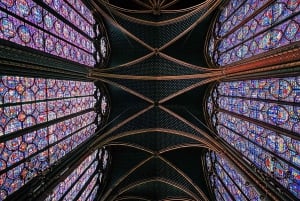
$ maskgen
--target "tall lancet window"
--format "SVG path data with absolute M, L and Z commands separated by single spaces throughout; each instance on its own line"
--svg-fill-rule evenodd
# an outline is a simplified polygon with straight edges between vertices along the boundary
M 93 152 L 91 155 L 86 158 L 62 180 L 52 191 L 45 200 L 46 201 L 74 200 L 88 200 L 92 201 L 95 200 L 101 191 L 105 182 L 104 179 L 107 173 L 108 165 L 110 161 L 110 156 L 108 150 L 103 148 Z
M 256 79 L 242 79 L 236 78 L 232 81 L 220 81 L 213 86 L 207 101 L 207 106 L 209 121 L 215 132 L 237 151 L 252 165 L 267 177 L 272 178 L 276 185 L 288 191 L 295 198 L 300 199 L 300 108 L 300 85 L 299 72 L 292 75 L 277 75 L 267 77 L 261 76 Z M 277 53 L 287 51 L 300 41 L 300 2 L 296 0 L 276 0 L 272 1 L 250 0 L 228 0 L 222 6 L 211 28 L 207 43 L 207 54 L 211 65 L 217 67 L 232 66 L 249 60 L 254 61 L 268 55 L 272 56 Z
M 278 0 L 272 1 L 250 0 L 231 0 L 226 2 L 215 21 L 211 30 L 210 39 L 208 43 L 208 52 L 210 57 L 210 61 L 213 65 L 220 66 L 228 65 L 242 60 L 251 57 L 282 47 L 286 47 L 290 44 L 300 40 L 300 32 L 299 28 L 300 20 L 300 2 L 297 0 Z
M 94 39 L 100 35 L 100 33 L 95 31 L 96 22 L 90 10 L 79 0 L 44 0 L 40 1 L 32 0 L 4 0 L 0 2 L 0 39 L 6 40 L 47 53 L 88 66 L 92 67 L 96 64 L 95 55 L 97 51 L 94 45 Z
M 99 67 L 107 62 L 109 55 L 109 49 L 108 38 L 103 24 L 100 18 L 96 20 L 89 8 L 80 0 L 0 0 L 0 38 L 1 46 L 7 47 L 8 55 L 14 50 L 19 48 L 21 52 L 28 52 L 36 58 L 42 58 L 25 64 L 22 59 L 17 61 L 18 66 L 11 65 L 4 70 L 10 74 L 1 74 L 0 79 L 0 201 L 9 198 L 15 192 L 55 165 L 72 155 L 72 152 L 90 140 L 106 121 L 110 110 L 109 96 L 103 84 L 92 82 L 82 76 L 91 67 Z M 98 184 L 101 176 L 98 172 L 96 177 L 93 171 L 88 171 L 85 176 L 91 184 L 83 187 L 89 190 L 82 193 L 83 199 L 90 199 L 99 192 L 93 184 Z M 104 161 L 103 156 L 97 156 L 97 161 Z M 100 49 L 100 41 L 103 37 L 103 44 Z M 65 68 L 65 64 L 76 69 Z M 21 54 L 13 56 L 24 58 Z M 31 69 L 40 68 L 37 72 Z M 59 63 L 59 66 L 55 66 L 55 62 Z M 25 74 L 20 77 L 20 72 Z M 92 162 L 89 167 L 94 167 Z
M 95 119 L 97 115 L 94 110 L 94 106 L 96 102 L 94 96 L 95 87 L 93 82 L 86 82 L 62 80 L 9 76 L 2 76 L 0 80 L 0 116 L 1 120 L 0 127 L 0 163 L 1 184 L 0 188 L 1 194 L 1 199 L 17 190 L 40 172 L 44 170 L 75 148 L 94 134 L 96 128 Z
M 216 133 L 239 152 L 256 167 L 272 178 L 298 198 L 300 198 L 300 129 L 300 102 L 299 98 L 300 86 L 299 77 L 279 77 L 276 78 L 245 80 L 218 83 L 214 86 L 207 103 L 208 112 L 211 123 L 215 129 Z
M 207 152 L 206 155 L 206 165 L 209 175 L 209 182 L 211 185 L 211 187 L 217 201 L 232 201 L 237 200 L 257 201 L 263 199 L 264 197 L 263 193 L 259 192 L 250 180 L 248 180 L 246 176 L 233 164 L 223 157 L 213 152 Z

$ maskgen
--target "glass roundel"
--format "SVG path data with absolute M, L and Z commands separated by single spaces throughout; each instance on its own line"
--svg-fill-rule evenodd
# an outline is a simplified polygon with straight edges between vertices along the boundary
M 56 56 L 85 65 L 85 66 L 94 67 L 97 62 L 94 56 L 97 51 L 101 51 L 99 46 L 94 44 L 94 39 L 98 37 L 102 37 L 103 32 L 97 32 L 93 29 L 98 23 L 94 18 L 91 12 L 81 0 L 57 0 L 53 1 L 45 0 L 40 1 L 28 0 L 12 0 L 10 1 L 0 1 L 0 39 L 7 40 L 20 45 L 28 47 Z M 47 7 L 43 5 L 47 3 Z M 104 31 L 104 26 L 102 25 Z
M 208 152 L 205 156 L 206 161 L 206 165 L 208 172 L 208 180 L 211 188 L 216 200 L 221 201 L 245 200 L 258 201 L 263 200 L 263 195 L 258 190 L 254 184 L 233 164 L 227 159 L 219 155 L 214 152 Z
M 236 0 L 228 0 L 224 7 L 217 16 L 216 21 L 210 32 L 208 43 L 207 51 L 212 63 L 218 66 L 225 66 L 235 62 L 261 54 L 277 48 L 283 47 L 300 40 L 300 12 L 300 3 L 296 0 L 277 0 L 270 2 L 271 1 L 249 0 L 242 1 Z
M 300 199 L 300 139 L 300 114 L 299 93 L 300 87 L 299 76 L 297 77 L 285 77 L 271 78 L 222 82 L 215 85 L 211 92 L 207 102 L 207 109 L 209 120 L 215 129 L 217 134 L 240 153 L 255 166 L 277 182 L 278 185 L 288 190 L 298 199 Z

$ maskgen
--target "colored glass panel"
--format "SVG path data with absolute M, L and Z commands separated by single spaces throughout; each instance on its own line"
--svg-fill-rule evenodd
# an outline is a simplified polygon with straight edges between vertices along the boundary
M 106 58 L 107 54 L 107 48 L 108 50 L 107 43 L 107 39 L 104 37 L 103 36 L 100 40 L 100 48 L 101 56 L 104 58 Z
M 49 80 L 37 78 L 29 78 L 13 76 L 2 76 L 0 80 L 0 92 L 1 100 L 0 104 L 5 106 L 0 108 L 0 115 L 1 121 L 0 123 L 1 131 L 0 135 L 8 134 L 16 131 L 55 119 L 86 110 L 93 107 L 96 101 L 93 96 L 94 88 L 93 83 L 58 80 Z M 84 90 L 85 92 L 79 95 L 83 95 L 85 96 L 71 97 L 72 93 L 75 96 Z M 50 100 L 56 98 L 64 98 L 57 100 Z M 70 84 L 74 87 L 65 87 Z M 54 87 L 52 82 L 57 83 Z M 14 106 L 10 106 L 13 102 Z
M 215 177 L 212 178 L 212 182 L 213 181 L 215 185 L 214 184 L 215 189 L 215 193 L 220 196 L 219 198 L 217 195 L 218 200 L 221 196 L 221 199 L 225 201 L 233 201 L 233 200 L 228 191 L 225 187 L 223 183 L 220 180 L 220 179 L 215 176 Z
M 93 200 L 97 194 L 99 188 L 101 187 L 103 174 L 107 171 L 104 169 L 100 168 L 101 172 L 97 171 L 99 169 L 99 165 L 103 164 L 104 157 L 101 156 L 106 152 L 109 153 L 103 148 L 96 151 L 91 155 L 89 156 L 74 169 L 64 180 L 57 184 L 52 191 L 50 195 L 48 195 L 45 201 L 74 200 L 77 196 L 77 200 Z
M 93 96 L 95 89 L 93 82 L 86 82 L 36 78 L 13 76 L 2 76 L 0 79 L 0 132 L 0 136 L 7 135 L 10 139 L 4 142 L 0 143 L 1 181 L 1 200 L 20 188 L 40 172 L 48 168 L 51 164 L 55 162 L 92 136 L 95 132 L 97 126 L 94 124 L 97 114 L 90 109 L 94 107 L 96 100 Z M 44 123 L 48 124 L 42 128 L 38 127 Z
M 0 1 L 0 6 L 5 11 L 0 11 L 0 39 L 8 40 L 15 43 L 32 48 L 57 56 L 89 66 L 94 66 L 96 62 L 93 55 L 96 50 L 93 44 L 92 38 L 95 37 L 93 29 L 95 21 L 91 20 L 94 23 L 90 23 L 89 20 L 83 18 L 83 16 L 93 19 L 91 13 L 84 5 L 81 1 L 76 1 L 82 11 L 78 11 L 70 5 L 62 0 L 56 1 L 43 1 L 46 3 L 54 10 L 49 11 L 31 0 L 16 0 L 11 2 L 5 1 Z M 54 12 L 58 12 L 61 16 L 60 19 L 55 16 Z M 70 23 L 64 23 L 62 19 L 67 19 Z M 83 9 L 85 13 L 82 15 Z
M 220 66 L 224 66 L 234 62 L 260 54 L 292 43 L 300 40 L 300 32 L 299 27 L 300 21 L 300 17 L 299 13 L 300 9 L 299 1 L 277 0 L 270 4 L 268 1 L 251 0 L 247 0 L 239 3 L 242 5 L 238 7 L 231 6 L 234 1 L 229 1 L 219 16 L 216 24 L 214 28 L 215 38 L 212 36 L 209 43 L 208 52 L 214 63 Z M 217 37 L 219 42 L 218 44 L 213 44 Z
M 47 201 L 56 200 L 58 201 L 65 193 L 79 178 L 96 159 L 97 151 L 94 152 L 94 153 L 86 158 L 70 175 L 66 177 L 66 179 L 58 184 L 53 190 L 52 194 L 47 197 L 46 200 Z
M 239 170 L 231 163 L 228 160 L 213 152 L 206 154 L 206 162 L 208 169 L 211 174 L 210 178 L 210 182 L 214 190 L 215 196 L 217 200 L 222 200 L 226 201 L 231 200 L 261 200 L 260 194 L 255 187 L 255 185 L 251 184 Z
M 235 200 L 246 200 L 244 195 L 242 195 L 241 191 L 236 187 L 232 180 L 219 164 L 215 164 L 216 172 L 218 176 L 222 181 L 228 190 L 229 193 L 233 196 Z
M 108 102 L 106 101 L 108 101 L 106 96 L 103 96 L 101 100 L 101 112 L 104 116 L 107 112 L 108 110 Z
M 50 159 L 49 159 L 51 164 L 55 162 L 64 156 L 69 152 L 74 149 L 83 142 L 93 135 L 97 126 L 93 124 L 96 115 L 94 112 L 90 112 L 83 115 L 77 117 L 70 120 L 71 124 L 67 125 L 62 123 L 62 126 L 58 125 L 55 125 L 48 130 L 49 134 L 49 139 L 50 143 L 59 142 L 49 148 Z M 70 126 L 75 131 L 71 133 Z M 70 133 L 68 136 L 68 129 Z
M 83 16 L 80 9 L 80 11 L 77 11 L 73 6 L 63 0 L 59 0 L 51 1 L 43 0 L 43 2 L 50 6 L 54 11 L 58 13 L 63 17 L 73 24 L 77 26 L 82 31 L 90 37 L 92 38 L 94 37 L 93 24 L 95 24 L 95 21 L 93 17 L 89 14 L 90 12 L 81 1 L 79 1 L 82 5 L 83 8 L 84 6 L 85 12 Z M 87 16 L 93 20 L 88 21 L 88 20 L 84 18 Z
M 243 155 L 250 162 L 275 180 L 298 198 L 300 198 L 299 190 L 300 158 L 300 141 L 293 137 L 299 135 L 300 131 L 299 126 L 299 101 L 300 85 L 298 77 L 281 77 L 277 78 L 258 79 L 241 81 L 223 82 L 219 83 L 212 91 L 207 106 L 211 120 L 216 129 L 219 136 Z
M 67 201 L 72 200 L 74 200 L 78 194 L 81 189 L 83 189 L 84 186 L 91 176 L 92 175 L 96 172 L 98 163 L 96 160 L 87 170 L 88 171 L 85 171 L 83 175 L 81 175 L 77 181 L 64 197 L 63 200 Z
M 221 137 L 224 139 L 240 152 L 250 161 L 257 167 L 268 174 L 268 175 L 276 180 L 287 189 L 291 186 L 298 185 L 299 181 L 299 174 L 300 172 L 297 167 L 293 166 L 294 165 L 289 165 L 284 161 L 273 154 L 267 151 L 260 146 L 255 144 L 240 136 L 234 132 L 222 126 L 217 126 L 217 130 Z M 233 144 L 233 141 L 238 142 Z M 300 195 L 294 194 L 298 197 Z
M 107 150 L 104 150 L 104 153 L 102 161 L 102 168 L 105 169 L 106 169 L 108 162 L 109 158 L 109 154 Z
M 95 20 L 92 14 L 89 9 L 85 6 L 81 0 L 64 0 L 70 4 L 68 5 L 72 5 L 74 9 L 75 7 L 76 12 L 80 13 L 83 17 L 84 16 L 87 21 L 91 24 L 95 24 Z
M 97 173 L 88 184 L 78 199 L 78 201 L 84 201 L 86 200 L 88 196 L 91 192 L 95 186 L 96 183 L 99 176 Z
M 88 196 L 87 201 L 94 201 L 96 197 L 99 187 L 97 185 L 93 190 L 89 197 Z
M 228 111 L 229 111 L 268 123 L 268 124 L 277 126 L 287 130 L 300 134 L 299 125 L 300 118 L 299 113 L 299 106 L 294 104 L 299 102 L 299 98 L 300 86 L 298 81 L 298 77 L 288 77 L 286 78 L 278 78 L 254 80 L 227 82 L 221 83 L 218 87 L 218 92 L 220 95 L 218 101 L 219 107 Z
M 300 82 L 298 81 L 300 78 L 296 77 L 288 77 L 284 78 L 275 78 L 269 79 L 249 80 L 244 81 L 226 82 L 221 82 L 218 88 L 218 93 L 223 96 L 250 97 L 248 98 L 259 99 L 277 100 L 287 102 L 300 102 L 299 91 L 300 93 Z
M 216 155 L 217 162 L 218 166 L 222 168 L 221 172 L 223 172 L 227 174 L 227 178 L 228 177 L 236 184 L 237 188 L 233 188 L 232 191 L 235 192 L 236 196 L 242 196 L 243 199 L 245 199 L 244 195 L 245 196 L 249 199 L 252 200 L 260 200 L 260 194 L 252 184 L 248 184 L 249 180 L 248 182 L 243 175 L 231 164 L 229 163 L 223 158 L 218 155 Z M 239 193 L 237 192 L 243 192 L 243 196 Z
M 57 139 L 53 139 L 51 136 L 51 141 L 48 146 L 46 139 L 47 139 L 46 129 L 44 129 L 44 133 L 40 134 L 41 131 L 38 131 L 37 140 L 41 140 L 36 143 L 27 143 L 25 140 L 21 142 L 21 137 L 16 139 L 10 140 L 2 144 L 3 148 L 1 155 L 2 159 L 1 160 L 4 170 L 17 163 L 22 162 L 23 163 L 9 170 L 1 175 L 6 178 L 10 178 L 3 181 L 3 185 L 0 189 L 7 195 L 12 193 L 31 179 L 36 176 L 38 172 L 45 170 L 50 165 L 49 162 L 52 163 L 56 161 L 60 158 L 65 155 L 70 151 L 74 149 L 81 143 L 88 138 L 93 134 L 95 130 L 95 126 L 90 126 L 84 129 L 83 129 L 68 137 L 57 144 L 52 144 L 57 142 Z M 76 139 L 76 141 L 72 143 L 71 139 L 75 136 L 80 136 L 81 140 Z M 50 148 L 46 151 L 39 153 L 38 152 L 41 148 L 45 148 L 46 146 Z M 11 188 L 11 187 L 16 181 L 19 185 L 17 187 Z M 16 176 L 8 176 L 12 174 Z M 93 114 L 87 114 L 89 116 Z M 53 154 L 53 149 L 55 151 Z M 33 138 L 32 136 L 29 138 Z
M 110 108 L 109 101 L 105 88 L 101 87 L 102 86 L 97 86 L 95 93 L 94 94 L 95 99 L 97 100 L 94 108 L 98 115 L 97 116 L 96 121 L 99 126 L 99 129 L 103 124 L 103 119 L 104 121 L 109 113 Z M 97 83 L 95 84 L 97 85 Z
M 299 123 L 299 117 L 296 112 L 299 110 L 299 106 L 294 106 L 275 103 L 271 103 L 267 102 L 252 100 L 247 100 L 238 98 L 228 97 L 220 97 L 218 102 L 220 109 L 226 110 L 234 113 L 240 115 L 253 119 L 260 121 L 291 131 L 295 130 L 299 135 L 299 130 L 294 129 Z

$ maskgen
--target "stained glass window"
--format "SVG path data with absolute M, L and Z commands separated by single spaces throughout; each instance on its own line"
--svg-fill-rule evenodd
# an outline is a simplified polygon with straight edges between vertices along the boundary
M 104 59 L 106 57 L 107 53 L 107 44 L 105 36 L 104 38 L 103 36 L 100 40 L 100 49 L 101 55 Z
M 95 98 L 95 88 L 94 83 L 90 82 L 51 79 L 11 76 L 0 76 L 0 171 L 1 179 L 0 192 L 0 201 L 20 188 L 40 172 L 46 169 L 92 136 L 100 122 L 95 121 L 97 114 L 94 110 L 95 103 L 100 97 Z
M 217 201 L 226 201 L 243 200 L 247 200 L 256 201 L 260 200 L 263 196 L 256 188 L 254 184 L 248 179 L 246 177 L 243 173 L 236 168 L 236 166 L 231 163 L 226 159 L 219 155 L 213 152 L 208 152 L 206 155 L 206 161 L 207 169 L 209 173 L 209 181 Z
M 104 152 L 108 154 L 108 151 L 104 148 L 96 151 L 85 159 L 80 165 L 73 170 L 70 174 L 53 189 L 51 194 L 45 199 L 46 201 L 75 200 L 94 200 L 100 188 L 103 187 L 102 177 L 106 172 L 106 168 L 103 168 L 102 165 L 109 158 L 105 159 L 102 155 Z
M 255 166 L 261 170 L 267 175 L 272 178 L 298 198 L 300 198 L 300 143 L 299 139 L 300 131 L 300 109 L 299 102 L 300 84 L 299 77 L 283 77 L 223 82 L 216 85 L 212 91 L 207 103 L 208 113 L 213 126 L 216 130 L 217 134 L 238 151 Z
M 27 0 L 14 0 L 10 1 L 4 0 L 0 2 L 0 39 L 6 40 L 25 46 L 32 48 L 91 67 L 95 65 L 96 61 L 94 57 L 96 50 L 100 50 L 100 47 L 94 47 L 94 41 L 95 37 L 103 37 L 100 33 L 96 35 L 94 27 L 97 23 L 94 18 L 89 9 L 83 4 L 81 0 L 45 0 L 41 1 Z
M 108 97 L 108 92 L 106 88 L 103 85 L 96 83 L 96 90 L 94 94 L 94 95 L 96 99 L 95 109 L 97 113 L 97 116 L 96 121 L 97 121 L 99 126 L 101 127 L 103 124 L 103 119 L 104 119 L 108 116 L 109 112 L 110 105 Z
M 224 5 L 224 9 L 221 10 L 217 18 L 209 39 L 208 52 L 213 63 L 220 66 L 224 66 L 271 50 L 285 46 L 300 40 L 300 32 L 299 28 L 300 20 L 300 4 L 298 0 L 280 0 L 272 1 L 250 0 L 243 1 L 235 0 L 230 0 Z
M 108 150 L 104 149 L 104 151 L 103 151 L 101 156 L 102 162 L 102 169 L 106 169 L 109 161 L 109 154 Z
M 98 34 L 96 38 L 96 43 L 99 48 L 99 51 L 98 49 L 96 55 L 96 59 L 97 63 L 101 66 L 105 66 L 107 64 L 110 52 L 110 48 L 108 39 L 106 31 L 103 25 L 103 23 L 96 25 L 96 33 Z

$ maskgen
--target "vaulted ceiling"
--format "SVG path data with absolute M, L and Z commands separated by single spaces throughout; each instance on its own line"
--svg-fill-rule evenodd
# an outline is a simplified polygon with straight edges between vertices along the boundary
M 126 0 L 122 1 L 114 0 L 97 0 L 90 4 L 98 14 L 102 16 L 106 25 L 109 37 L 111 50 L 110 63 L 107 68 L 90 71 L 90 77 L 105 82 L 111 94 L 112 108 L 109 123 L 104 132 L 94 144 L 100 146 L 107 145 L 112 153 L 111 169 L 107 185 L 103 191 L 102 200 L 210 200 L 205 180 L 205 173 L 202 158 L 203 154 L 207 148 L 213 149 L 213 140 L 207 133 L 203 115 L 204 95 L 208 88 L 206 84 L 210 82 L 208 74 L 215 70 L 209 68 L 205 59 L 205 39 L 211 23 L 221 1 L 209 0 L 205 1 L 163 0 Z

